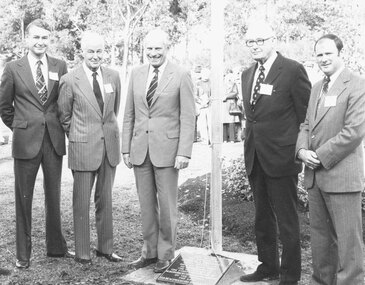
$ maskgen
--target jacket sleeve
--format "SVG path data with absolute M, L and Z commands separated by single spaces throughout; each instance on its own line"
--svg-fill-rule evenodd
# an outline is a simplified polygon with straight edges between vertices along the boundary
M 58 106 L 59 112 L 59 119 L 62 126 L 67 136 L 69 135 L 71 121 L 72 113 L 73 105 L 72 107 L 73 99 L 73 95 L 72 88 L 66 78 L 63 76 L 60 81 L 59 90 Z
M 178 148 L 177 155 L 182 156 L 191 157 L 192 148 L 194 139 L 195 123 L 195 111 L 194 90 L 193 83 L 189 71 L 184 71 L 182 75 L 181 83 L 180 88 L 180 138 Z
M 15 93 L 13 75 L 10 67 L 7 63 L 4 70 L 1 78 L 0 93 L 0 114 L 2 119 L 4 123 L 8 128 L 12 129 L 12 125 L 14 117 L 14 108 L 13 104 Z

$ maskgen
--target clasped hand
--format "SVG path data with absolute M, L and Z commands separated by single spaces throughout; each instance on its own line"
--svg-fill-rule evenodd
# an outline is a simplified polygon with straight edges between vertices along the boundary
M 313 151 L 312 150 L 300 149 L 300 151 L 298 153 L 298 158 L 303 161 L 306 166 L 311 169 L 317 169 L 321 164 L 321 163 L 316 153 Z

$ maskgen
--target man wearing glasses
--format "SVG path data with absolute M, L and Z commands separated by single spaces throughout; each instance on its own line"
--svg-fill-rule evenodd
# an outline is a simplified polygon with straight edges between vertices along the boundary
M 257 22 L 250 25 L 246 35 L 246 44 L 255 63 L 242 73 L 242 93 L 245 111 L 247 117 L 244 150 L 245 164 L 248 177 L 253 192 L 256 212 L 255 223 L 255 230 L 258 253 L 258 258 L 261 263 L 254 273 L 241 276 L 241 281 L 246 282 L 280 279 L 280 285 L 297 284 L 300 278 L 301 266 L 301 259 L 299 229 L 297 210 L 297 190 L 298 174 L 301 170 L 301 164 L 294 163 L 295 146 L 300 124 L 304 121 L 310 94 L 311 85 L 305 70 L 303 66 L 295 61 L 284 57 L 275 50 L 276 38 L 272 29 L 267 23 Z M 278 242 L 277 238 L 278 232 L 282 247 L 281 264 L 279 261 Z

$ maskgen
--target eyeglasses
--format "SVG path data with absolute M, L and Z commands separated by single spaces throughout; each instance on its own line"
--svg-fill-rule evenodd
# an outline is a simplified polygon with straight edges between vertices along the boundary
M 248 47 L 252 47 L 254 44 L 255 42 L 258 46 L 262 46 L 265 42 L 265 41 L 270 39 L 273 37 L 268 37 L 270 38 L 262 39 L 261 38 L 254 40 L 247 40 L 246 42 L 246 46 Z

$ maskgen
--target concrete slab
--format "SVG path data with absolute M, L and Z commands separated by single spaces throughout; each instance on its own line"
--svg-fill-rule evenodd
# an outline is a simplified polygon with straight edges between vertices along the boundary
M 278 281 L 266 282 L 244 283 L 239 280 L 239 277 L 244 274 L 251 273 L 256 269 L 259 263 L 256 255 L 251 255 L 242 253 L 238 253 L 228 252 L 222 251 L 224 252 L 219 252 L 220 255 L 241 261 L 236 266 L 235 264 L 229 269 L 221 280 L 218 284 L 221 285 L 241 285 L 245 284 L 266 285 L 270 284 L 273 285 L 278 283 Z M 150 265 L 150 266 L 136 270 L 123 277 L 124 280 L 127 281 L 137 282 L 148 285 L 153 285 L 172 284 L 170 283 L 164 283 L 156 281 L 160 274 L 154 274 L 153 269 L 154 265 Z M 202 254 L 211 255 L 212 251 L 207 249 L 202 248 L 190 247 L 184 247 L 176 251 L 176 256 L 180 253 L 186 252 L 188 253 L 200 255 Z M 206 285 L 215 285 L 213 284 L 203 284 Z

